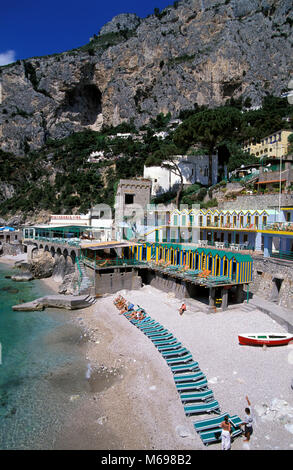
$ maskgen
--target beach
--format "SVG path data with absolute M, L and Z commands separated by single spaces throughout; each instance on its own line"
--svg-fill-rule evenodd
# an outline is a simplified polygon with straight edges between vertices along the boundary
M 85 338 L 84 348 L 88 365 L 88 394 L 70 393 L 69 398 L 74 405 L 72 412 L 63 423 L 62 428 L 56 437 L 54 449 L 107 449 L 130 450 L 136 449 L 149 450 L 220 450 L 221 443 L 205 447 L 193 428 L 193 422 L 204 418 L 209 415 L 186 417 L 170 369 L 159 352 L 147 337 L 118 312 L 113 303 L 118 294 L 100 297 L 93 306 L 82 310 L 68 312 L 73 323 L 82 328 Z M 238 333 L 263 331 L 285 332 L 284 328 L 258 309 L 247 311 L 242 306 L 215 313 L 207 313 L 195 299 L 184 299 L 188 310 L 181 316 L 177 313 L 181 302 L 170 293 L 165 293 L 147 285 L 139 290 L 119 292 L 128 300 L 143 307 L 149 315 L 163 325 L 189 350 L 208 380 L 208 385 L 221 407 L 221 411 L 236 414 L 243 418 L 247 395 L 251 402 L 254 419 L 254 432 L 249 443 L 244 442 L 241 436 L 232 443 L 232 450 L 280 450 L 293 449 L 293 396 L 291 385 L 293 374 L 293 345 L 271 348 L 242 346 L 238 345 Z M 42 280 L 52 289 L 57 289 L 59 285 L 50 278 Z

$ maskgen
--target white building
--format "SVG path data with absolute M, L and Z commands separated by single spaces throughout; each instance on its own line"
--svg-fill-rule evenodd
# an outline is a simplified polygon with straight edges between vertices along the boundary
M 208 185 L 209 173 L 209 157 L 206 155 L 193 155 L 189 156 L 177 156 L 176 161 L 182 173 L 184 185 L 189 185 L 197 183 L 204 185 Z M 170 190 L 180 183 L 180 177 L 175 174 L 172 170 L 167 168 L 157 166 L 145 167 L 144 168 L 144 178 L 149 178 L 152 182 L 152 197 L 166 192 Z M 216 184 L 218 177 L 218 155 L 213 155 L 213 167 L 212 184 Z
M 114 226 L 111 212 L 111 208 L 106 205 L 100 204 L 95 206 L 86 214 L 65 214 L 51 215 L 51 219 L 48 226 L 58 226 L 62 227 L 67 226 L 84 226 L 87 230 L 91 232 L 91 237 L 97 240 L 104 241 L 109 241 L 113 239 L 114 232 Z

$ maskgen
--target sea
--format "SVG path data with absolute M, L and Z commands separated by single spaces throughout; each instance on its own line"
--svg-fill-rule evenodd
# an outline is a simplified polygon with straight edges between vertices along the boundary
M 0 449 L 18 449 L 45 450 L 54 448 L 56 438 L 62 431 L 62 425 L 75 407 L 75 398 L 87 392 L 87 384 L 89 373 L 89 367 L 85 356 L 83 331 L 72 320 L 70 311 L 58 309 L 47 309 L 41 312 L 17 312 L 12 310 L 13 305 L 28 301 L 52 293 L 42 281 L 16 282 L 7 277 L 15 272 L 12 266 L 2 264 L 0 259 L 0 424 Z

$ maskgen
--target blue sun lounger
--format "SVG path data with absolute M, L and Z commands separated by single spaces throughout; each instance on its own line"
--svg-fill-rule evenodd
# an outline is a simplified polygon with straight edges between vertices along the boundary
M 187 354 L 191 352 L 185 348 L 179 348 L 181 349 L 170 351 L 161 351 L 162 356 L 165 358 L 178 357 L 182 357 L 182 356 Z
M 188 402 L 205 401 L 208 401 L 214 399 L 213 391 L 211 390 L 203 390 L 205 391 L 196 392 L 182 393 L 180 396 L 181 400 L 183 403 Z
M 209 413 L 213 412 L 218 413 L 220 413 L 220 408 L 219 404 L 217 400 L 213 400 L 213 401 L 205 403 L 198 405 L 188 405 L 184 406 L 184 410 L 186 415 L 188 416 L 194 414 Z
M 187 354 L 178 358 L 175 358 L 167 359 L 167 363 L 168 365 L 172 365 L 179 364 L 183 362 L 188 362 L 193 360 L 192 355 L 193 354 Z
M 154 339 L 153 342 L 155 346 L 164 345 L 164 344 L 166 345 L 171 344 L 178 341 L 177 338 L 175 338 L 170 332 L 170 334 L 165 336 L 161 339 Z
M 139 328 L 144 328 L 151 327 L 155 322 L 155 321 L 151 319 L 147 321 L 146 322 L 144 318 L 143 320 L 134 320 L 133 323 L 134 324 Z
M 175 374 L 179 372 L 181 372 L 199 370 L 199 367 L 198 362 L 196 362 L 194 361 L 187 364 L 177 365 L 175 365 L 171 367 L 171 371 Z
M 207 380 L 205 377 L 204 379 L 194 382 L 182 383 L 176 384 L 176 388 L 178 392 L 181 392 L 189 390 L 202 390 L 207 388 Z
M 176 342 L 168 345 L 158 346 L 157 345 L 157 349 L 160 351 L 170 351 L 178 349 L 182 346 L 182 343 L 180 342 Z
M 165 329 L 162 325 L 156 325 L 156 326 L 145 329 L 141 329 L 141 331 L 145 334 L 149 334 L 159 332 Z
M 175 383 L 181 383 L 194 381 L 195 382 L 206 378 L 202 371 L 199 372 L 191 374 L 179 375 L 180 376 L 175 375 L 174 378 Z

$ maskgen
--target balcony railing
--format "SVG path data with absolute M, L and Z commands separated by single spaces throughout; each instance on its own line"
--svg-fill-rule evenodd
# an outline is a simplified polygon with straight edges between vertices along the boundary
M 146 263 L 145 261 L 141 261 L 136 259 L 123 259 L 119 258 L 107 259 L 96 260 L 88 258 L 84 256 L 82 256 L 82 260 L 84 264 L 88 265 L 94 268 L 101 268 L 105 267 L 106 268 L 117 267 L 122 266 L 120 267 L 145 265 Z
M 293 252 L 291 252 L 279 250 L 280 251 L 270 252 L 270 257 L 279 259 L 284 260 L 286 260 L 293 261 Z
M 283 231 L 292 232 L 293 234 L 293 222 L 273 222 L 275 223 L 271 223 L 264 225 L 260 225 L 259 228 L 260 230 L 273 231 Z

